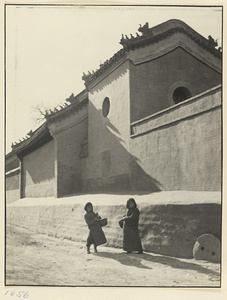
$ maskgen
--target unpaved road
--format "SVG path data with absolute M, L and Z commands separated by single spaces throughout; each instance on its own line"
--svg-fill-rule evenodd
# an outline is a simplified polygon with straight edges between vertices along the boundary
M 56 238 L 30 232 L 24 229 L 8 225 L 6 237 L 6 285 L 69 286 L 118 286 L 183 287 L 220 287 L 220 265 L 213 263 L 191 259 L 182 259 L 149 253 L 140 254 L 127 254 L 120 249 L 105 247 L 98 247 L 99 253 L 95 253 L 87 254 L 85 244 L 63 239 Z

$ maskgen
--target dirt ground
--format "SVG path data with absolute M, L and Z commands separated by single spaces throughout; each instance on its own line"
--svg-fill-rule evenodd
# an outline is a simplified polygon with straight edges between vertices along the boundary
M 6 234 L 6 285 L 65 286 L 105 286 L 166 287 L 220 287 L 220 265 L 204 261 L 197 261 L 193 259 L 182 259 L 149 253 L 139 254 L 126 254 L 122 249 L 112 248 L 102 246 L 98 247 L 99 253 L 94 254 L 92 249 L 91 254 L 87 254 L 85 245 L 74 241 L 47 236 L 39 234 L 31 233 L 27 230 L 13 226 L 8 226 Z

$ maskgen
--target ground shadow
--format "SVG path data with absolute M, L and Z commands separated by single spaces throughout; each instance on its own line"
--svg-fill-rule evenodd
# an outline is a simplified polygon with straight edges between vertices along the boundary
M 128 254 L 124 252 L 120 253 L 115 253 L 99 252 L 98 255 L 103 257 L 108 258 L 114 259 L 125 265 L 134 266 L 140 268 L 149 269 L 153 269 L 147 266 L 146 265 L 146 261 L 166 265 L 175 269 L 183 269 L 187 270 L 196 271 L 203 274 L 215 276 L 219 277 L 220 273 L 209 269 L 202 266 L 193 262 L 186 262 L 176 258 L 164 256 L 157 256 L 150 254 L 142 253 L 144 254 L 135 254 L 137 253 Z
M 150 267 L 146 266 L 142 264 L 142 256 L 143 258 L 144 254 L 133 254 L 135 253 L 129 254 L 125 252 L 123 253 L 116 253 L 102 252 L 98 252 L 96 255 L 107 258 L 113 259 L 118 261 L 122 264 L 139 268 L 148 269 L 153 269 Z

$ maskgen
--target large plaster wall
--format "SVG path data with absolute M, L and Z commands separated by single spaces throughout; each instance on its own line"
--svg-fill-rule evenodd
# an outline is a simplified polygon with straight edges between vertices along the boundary
M 183 48 L 179 47 L 164 55 L 137 65 L 130 64 L 130 76 L 131 122 L 135 121 L 148 116 L 171 106 L 174 105 L 173 98 L 173 93 L 176 88 L 182 86 L 186 87 L 190 91 L 192 96 L 199 94 L 221 83 L 221 74 L 187 52 Z M 135 50 L 133 59 L 135 60 L 140 55 L 140 51 Z
M 55 143 L 53 139 L 51 141 L 23 157 L 22 164 L 22 172 L 21 176 L 22 186 L 22 197 L 42 197 L 55 196 L 56 194 L 55 166 Z
M 143 120 L 136 122 L 132 126 L 133 135 L 131 141 L 132 165 L 132 183 L 135 189 L 140 188 L 147 190 L 152 190 L 150 183 L 147 178 L 151 178 L 161 190 L 186 190 L 217 191 L 221 190 L 221 151 L 222 147 L 221 142 L 221 88 L 218 87 L 157 114 Z M 142 174 L 147 174 L 146 178 Z
M 89 110 L 88 133 L 88 157 L 83 160 L 83 183 L 84 191 L 88 191 L 125 190 L 129 188 L 129 175 L 130 171 L 129 164 L 129 137 L 130 133 L 129 120 L 130 111 L 129 102 L 129 62 L 125 62 L 89 91 Z M 102 111 L 103 100 L 108 96 L 110 103 L 110 110 L 108 115 L 104 118 Z
M 64 195 L 76 193 L 81 192 L 82 187 L 81 178 L 82 177 L 81 172 L 81 160 L 80 156 L 81 150 L 81 144 L 87 140 L 88 123 L 87 114 L 87 105 L 64 118 L 60 118 L 49 126 L 51 132 L 54 137 L 56 145 L 56 173 L 55 175 L 57 179 L 57 197 L 60 197 Z

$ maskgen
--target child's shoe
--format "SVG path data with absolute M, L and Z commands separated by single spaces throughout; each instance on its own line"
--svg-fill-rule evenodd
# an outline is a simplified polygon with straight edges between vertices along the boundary
M 96 246 L 94 249 L 94 253 L 98 253 Z

